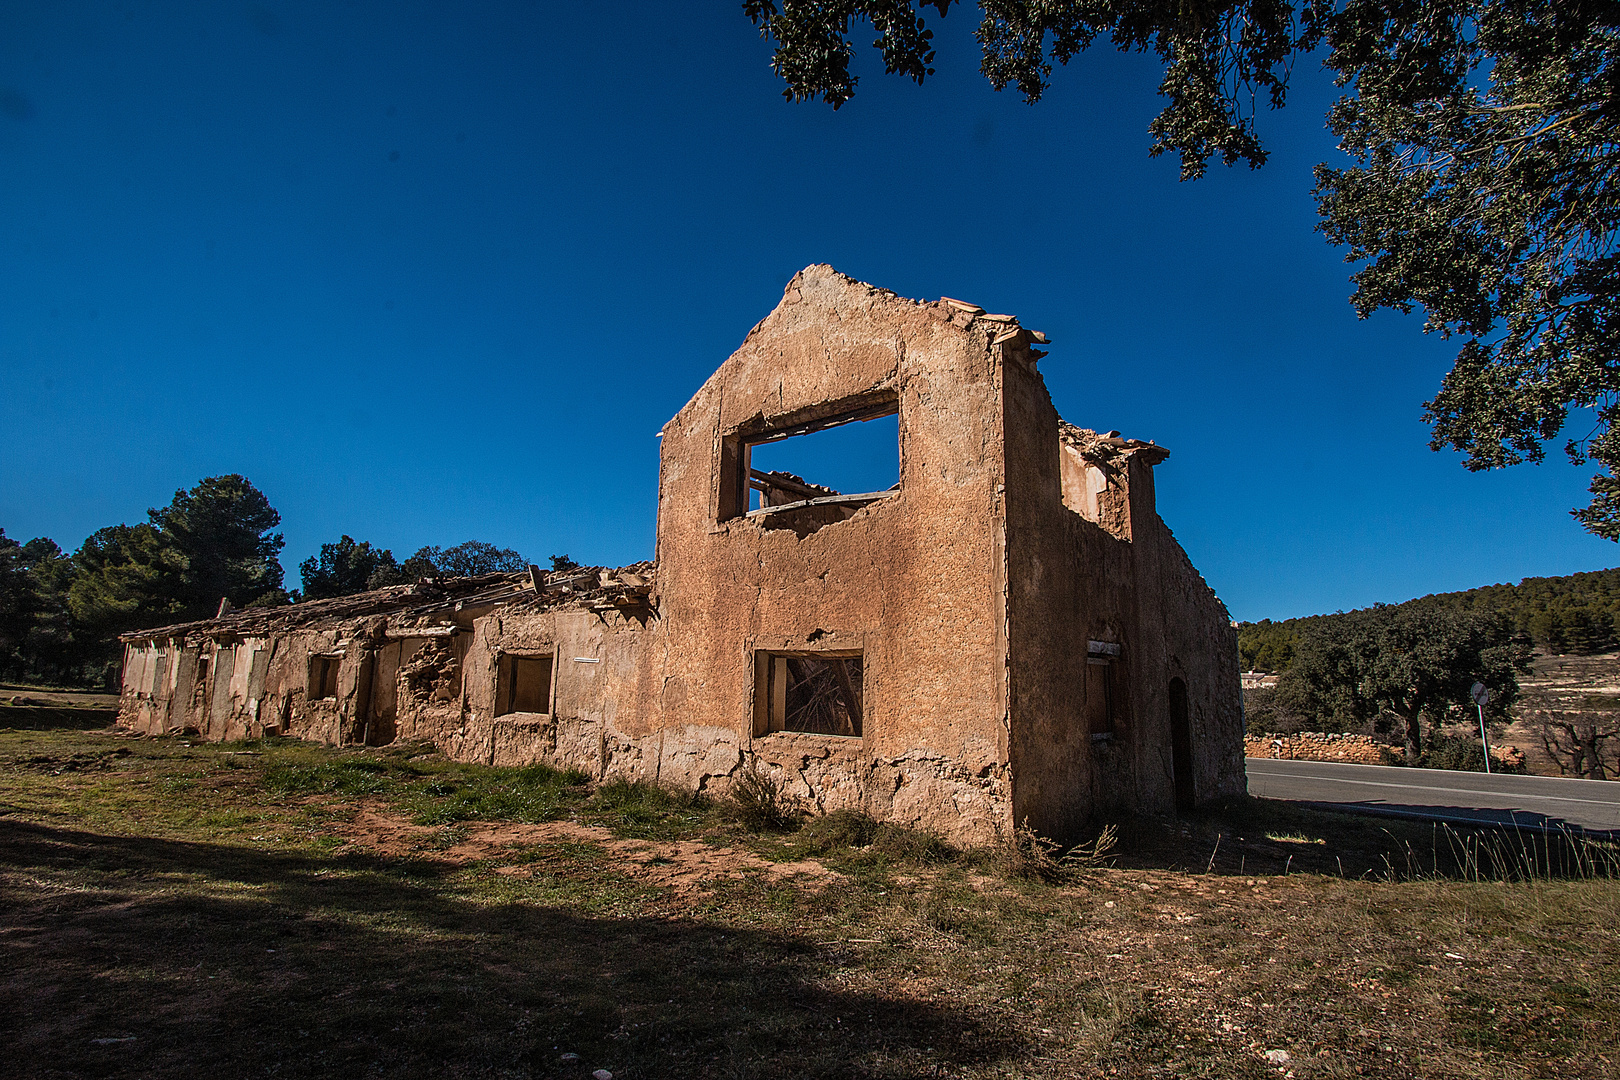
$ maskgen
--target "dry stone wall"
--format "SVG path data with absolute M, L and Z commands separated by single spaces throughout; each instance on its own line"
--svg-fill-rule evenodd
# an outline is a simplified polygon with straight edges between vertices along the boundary
M 1400 749 L 1366 735 L 1309 732 L 1289 735 L 1246 736 L 1244 743 L 1246 757 L 1383 765 L 1400 764 L 1403 759 Z

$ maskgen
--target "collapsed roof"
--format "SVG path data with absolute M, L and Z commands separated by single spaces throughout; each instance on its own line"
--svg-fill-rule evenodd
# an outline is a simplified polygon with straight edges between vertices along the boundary
M 631 612 L 647 607 L 655 571 L 653 562 L 639 562 L 622 568 L 583 567 L 566 571 L 495 573 L 465 577 L 424 578 L 414 582 L 339 597 L 306 601 L 295 604 L 227 610 L 217 617 L 134 631 L 119 636 L 123 643 L 193 637 L 259 637 L 300 630 L 329 629 L 380 616 L 393 629 L 442 626 L 497 608 L 534 612 L 573 607 L 596 611 L 619 610 Z

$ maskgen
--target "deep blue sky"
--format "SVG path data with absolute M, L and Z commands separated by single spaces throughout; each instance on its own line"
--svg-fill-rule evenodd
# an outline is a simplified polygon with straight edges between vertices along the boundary
M 1286 617 L 1615 563 L 1616 547 L 1582 533 L 1565 511 L 1585 501 L 1586 474 L 1559 461 L 1482 476 L 1429 449 L 1419 410 L 1449 365 L 1454 345 L 1419 333 L 1419 316 L 1353 317 L 1342 256 L 1313 232 L 1310 167 L 1335 153 L 1321 117 L 1334 89 L 1320 72 L 1302 64 L 1290 108 L 1261 118 L 1273 160 L 1258 173 L 1215 166 L 1204 181 L 1180 184 L 1174 160 L 1146 156 L 1158 75 L 1143 59 L 1099 50 L 1056 74 L 1048 98 L 1033 108 L 978 76 L 971 8 L 938 21 L 939 74 L 920 89 L 862 55 L 860 92 L 844 109 L 788 104 L 738 0 L 674 4 L 265 2 L 0 5 L 0 526 L 14 539 L 46 534 L 71 549 L 96 527 L 135 519 L 205 475 L 242 472 L 281 510 L 290 586 L 300 560 L 343 532 L 405 552 L 471 538 L 603 564 L 651 556 L 659 429 L 775 302 L 790 275 L 814 261 L 915 298 L 951 295 L 1015 314 L 1057 342 L 1042 368 L 1060 413 L 1077 424 L 1156 440 L 1173 451 L 1158 471 L 1160 511 L 1236 618 Z

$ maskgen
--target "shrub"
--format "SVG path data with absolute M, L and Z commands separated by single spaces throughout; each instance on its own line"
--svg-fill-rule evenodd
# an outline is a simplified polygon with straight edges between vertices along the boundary
M 1275 734 L 1293 734 L 1307 729 L 1309 725 L 1308 719 L 1279 700 L 1277 688 L 1253 688 L 1243 691 L 1243 698 L 1246 735 L 1259 736 Z
M 752 831 L 786 831 L 798 823 L 798 816 L 790 806 L 780 782 L 751 764 L 733 782 L 725 804 L 726 815 Z
M 1481 772 L 1485 771 L 1483 748 L 1478 738 L 1462 735 L 1451 735 L 1436 731 L 1429 734 L 1426 747 L 1419 760 L 1420 767 L 1438 769 Z M 1493 759 L 1491 765 L 1492 772 L 1509 772 L 1522 773 L 1526 771 L 1523 764 L 1511 765 L 1498 759 Z
M 1026 821 L 1009 836 L 1005 835 L 992 850 L 992 863 L 999 872 L 1009 878 L 1054 883 L 1072 879 L 1084 872 L 1103 864 L 1117 843 L 1118 829 L 1113 824 L 1106 825 L 1092 841 L 1076 845 L 1060 855 L 1060 844 L 1035 832 Z
M 881 822 L 858 810 L 842 809 L 828 814 L 810 818 L 803 826 L 795 846 L 800 854 L 810 856 L 826 855 L 841 849 L 860 851 L 900 862 L 934 864 L 951 861 L 961 853 L 934 833 Z
M 1013 879 L 1051 882 L 1063 877 L 1057 851 L 1061 845 L 1033 831 L 1026 820 L 1009 834 L 1002 833 L 992 851 L 992 860 L 996 870 L 1004 876 Z

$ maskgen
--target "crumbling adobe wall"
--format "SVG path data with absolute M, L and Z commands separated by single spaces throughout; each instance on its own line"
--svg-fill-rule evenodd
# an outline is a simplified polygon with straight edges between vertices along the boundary
M 1168 814 L 1175 809 L 1175 779 L 1170 722 L 1169 682 L 1180 677 L 1188 689 L 1195 801 L 1243 791 L 1242 724 L 1235 635 L 1224 607 L 1192 566 L 1156 512 L 1153 468 L 1168 452 L 1150 444 L 1082 431 L 1058 419 L 1040 375 L 1010 346 L 1006 366 L 1007 532 L 1014 814 L 1043 834 L 1071 839 L 1093 818 L 1131 812 Z M 1088 643 L 1091 639 L 1115 645 L 1113 732 L 1094 740 L 1088 720 L 1095 686 L 1088 678 Z
M 1169 674 L 1182 679 L 1187 689 L 1195 776 L 1195 797 L 1199 803 L 1247 793 L 1247 782 L 1244 761 L 1244 723 L 1237 636 L 1228 611 L 1201 576 L 1162 520 L 1155 517 L 1154 531 L 1162 554 L 1157 589 L 1159 610 L 1163 613 Z
M 640 656 L 646 634 L 640 621 L 616 612 L 564 610 L 533 613 L 497 612 L 477 620 L 462 663 L 461 726 L 440 744 L 456 759 L 508 766 L 543 761 L 562 768 L 578 768 L 594 776 L 656 777 L 657 768 L 644 768 L 645 747 L 638 743 L 625 719 L 636 711 L 644 675 Z M 496 715 L 498 659 L 506 652 L 529 656 L 552 656 L 551 712 Z
M 259 716 L 275 693 L 270 659 L 284 644 L 275 638 L 195 635 L 152 642 L 133 642 L 126 645 L 126 673 L 120 697 L 120 725 L 147 734 L 191 732 L 202 738 L 217 741 L 255 737 L 263 732 Z M 207 675 L 198 679 L 205 663 Z M 161 657 L 162 671 L 155 670 Z
M 153 735 L 164 733 L 169 727 L 169 719 L 175 695 L 174 683 L 177 666 L 173 652 L 176 648 L 172 643 L 132 642 L 124 646 L 118 717 L 118 724 L 133 731 Z
M 632 741 L 694 722 L 729 734 L 746 757 L 799 787 L 806 799 L 829 810 L 849 806 L 964 840 L 985 840 L 1010 823 L 1005 782 L 1007 743 L 999 502 L 1001 478 L 998 369 L 985 329 L 965 329 L 948 306 L 917 303 L 845 278 L 828 267 L 810 267 L 791 281 L 780 304 L 664 429 L 658 535 L 660 625 L 648 711 L 623 730 Z M 898 401 L 901 491 L 805 535 L 743 517 L 721 520 L 726 438 L 785 427 L 888 396 Z M 754 651 L 858 649 L 863 654 L 865 719 L 861 738 L 754 732 Z
M 395 666 L 395 714 L 393 722 L 396 740 L 427 740 L 449 754 L 464 728 L 463 687 L 463 660 L 470 646 L 471 630 L 465 633 L 444 633 L 429 637 L 401 639 L 399 658 Z M 463 756 L 460 760 L 477 760 Z
M 1162 633 L 1142 588 L 1142 564 L 1153 560 L 1137 541 L 1134 522 L 1145 498 L 1151 513 L 1151 467 L 1120 449 L 1091 447 L 1094 437 L 1061 423 L 1038 371 L 1019 350 L 1009 350 L 1006 379 L 1009 665 L 1012 680 L 1013 784 L 1016 817 L 1044 835 L 1073 840 L 1093 818 L 1140 808 L 1163 812 L 1173 806 L 1168 777 L 1143 773 L 1143 759 L 1165 734 L 1152 688 L 1162 679 Z M 1088 641 L 1118 644 L 1113 733 L 1094 741 L 1089 722 L 1090 694 L 1097 691 L 1088 676 Z M 1099 467 L 1060 443 L 1060 425 L 1072 438 L 1083 433 Z M 1104 478 L 1105 484 L 1088 483 L 1087 473 Z
M 281 734 L 333 745 L 345 745 L 366 742 L 375 650 L 382 637 L 382 619 L 347 626 L 306 630 L 282 635 L 268 661 L 265 679 L 265 693 L 254 718 L 257 726 L 245 725 L 244 735 Z M 318 656 L 331 656 L 339 660 L 335 692 L 331 698 L 311 698 L 308 684 L 311 661 Z

